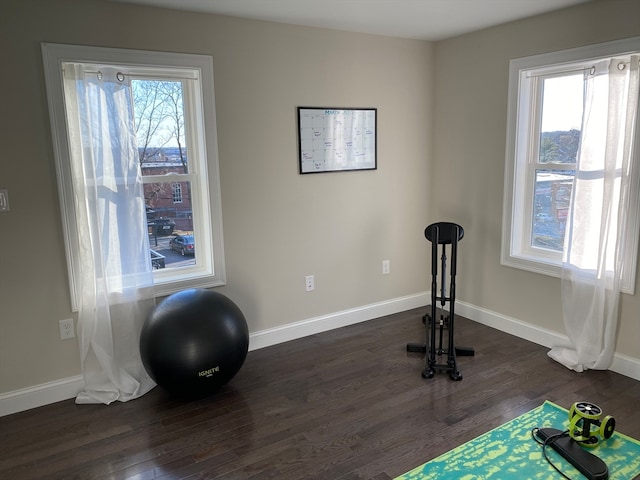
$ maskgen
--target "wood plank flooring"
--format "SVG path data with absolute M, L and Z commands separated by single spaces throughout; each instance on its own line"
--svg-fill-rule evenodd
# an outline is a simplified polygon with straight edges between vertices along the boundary
M 571 372 L 546 357 L 547 349 L 460 317 L 456 322 L 456 344 L 476 347 L 475 357 L 457 357 L 463 380 L 455 383 L 443 372 L 428 380 L 422 379 L 423 355 L 406 352 L 406 343 L 423 341 L 424 329 L 421 318 L 426 309 L 416 309 L 251 352 L 237 377 L 211 397 L 193 401 L 174 398 L 158 387 L 138 401 L 108 405 L 77 405 L 70 400 L 0 418 L 0 480 L 57 479 L 186 479 L 332 479 L 391 479 L 543 403 L 546 398 L 568 409 L 574 401 L 585 400 L 600 405 L 606 414 L 615 416 L 617 430 L 640 440 L 640 382 L 609 371 Z

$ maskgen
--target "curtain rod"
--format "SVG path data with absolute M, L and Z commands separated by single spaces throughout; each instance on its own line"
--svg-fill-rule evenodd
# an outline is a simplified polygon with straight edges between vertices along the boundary
M 569 68 L 565 70 L 559 69 L 557 70 L 549 69 L 544 72 L 538 73 L 528 72 L 525 78 L 531 78 L 545 76 L 561 75 L 564 74 L 577 73 L 579 72 L 593 74 L 595 73 L 595 64 L 590 67 Z M 620 65 L 630 65 L 632 61 L 621 61 L 617 64 L 619 69 L 621 70 L 624 68 L 619 68 Z M 637 64 L 640 66 L 640 59 Z
M 195 74 L 194 76 L 180 75 L 155 74 L 142 74 L 126 73 L 122 72 L 122 75 L 126 76 L 132 79 L 136 79 L 163 80 L 194 80 L 198 78 Z M 84 72 L 88 74 L 92 74 L 97 75 L 102 72 L 98 69 L 85 69 Z

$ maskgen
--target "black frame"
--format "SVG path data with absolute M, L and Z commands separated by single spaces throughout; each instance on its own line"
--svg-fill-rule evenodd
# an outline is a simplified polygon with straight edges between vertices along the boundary
M 298 131 L 298 147 L 299 173 L 304 174 L 346 171 L 377 170 L 377 108 L 311 107 L 297 107 Z M 328 123 L 330 127 L 339 128 L 340 122 L 346 118 L 354 118 L 357 122 L 350 130 L 360 132 L 362 150 L 354 152 L 352 137 L 347 138 L 334 152 L 333 156 L 328 159 L 332 162 L 327 166 L 326 160 L 313 156 L 314 149 L 308 149 L 309 142 L 319 141 L 333 147 L 332 143 L 323 138 Z M 314 130 L 313 120 L 321 120 L 324 128 Z M 364 162 L 359 159 L 353 157 L 364 157 Z M 347 160 L 341 155 L 346 152 Z M 358 115 L 361 111 L 365 115 Z

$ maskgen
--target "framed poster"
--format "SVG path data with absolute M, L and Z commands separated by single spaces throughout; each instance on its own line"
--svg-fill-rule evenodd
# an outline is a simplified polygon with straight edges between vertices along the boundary
M 375 170 L 377 166 L 376 154 L 377 150 L 377 108 L 298 107 L 299 168 L 301 174 L 361 170 Z

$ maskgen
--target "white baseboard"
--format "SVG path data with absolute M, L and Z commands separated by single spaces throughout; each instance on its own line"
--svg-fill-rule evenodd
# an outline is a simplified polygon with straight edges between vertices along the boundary
M 425 306 L 430 303 L 430 292 L 424 292 L 316 317 L 261 331 L 250 334 L 249 350 L 254 350 L 315 334 L 408 310 Z M 83 389 L 83 376 L 75 376 L 11 392 L 0 394 L 0 416 L 6 415 L 73 398 Z M 513 318 L 460 301 L 456 301 L 456 313 L 477 322 L 549 348 L 567 342 L 567 337 L 556 332 L 523 322 Z M 640 359 L 616 353 L 610 370 L 640 381 Z
M 566 345 L 569 341 L 567 336 L 544 328 L 540 327 L 494 312 L 460 301 L 456 301 L 454 310 L 457 314 L 477 322 L 549 348 L 561 345 Z M 610 370 L 636 380 L 640 381 L 640 359 L 616 353 Z
M 70 377 L 10 392 L 4 394 L 0 394 L 0 416 L 3 416 L 19 412 L 73 398 L 81 391 L 84 386 L 83 376 L 79 375 L 78 376 Z
M 329 314 L 277 327 L 256 332 L 250 335 L 250 341 L 249 350 L 254 350 L 315 334 L 400 312 L 424 306 L 430 301 L 427 292 L 403 297 Z

